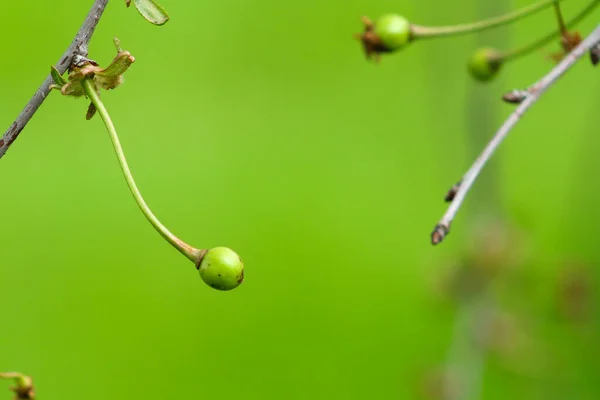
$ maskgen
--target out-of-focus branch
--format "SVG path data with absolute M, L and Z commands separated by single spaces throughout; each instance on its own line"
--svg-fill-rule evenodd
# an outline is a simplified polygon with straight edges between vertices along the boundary
M 91 9 L 71 44 L 55 66 L 62 75 L 71 64 L 72 59 L 76 55 L 88 56 L 88 44 L 109 0 L 95 0 Z M 10 146 L 16 139 L 46 98 L 50 91 L 50 86 L 53 82 L 52 78 L 49 74 L 36 92 L 16 119 L 10 126 L 0 139 L 0 158 L 2 158 Z
M 445 386 L 444 391 L 444 400 L 479 399 L 481 395 L 482 385 L 482 378 L 486 355 L 486 351 L 476 339 L 476 332 L 479 326 L 485 324 L 491 310 L 487 300 L 482 298 L 461 304 L 457 311 L 454 323 L 451 345 L 448 351 L 443 380 Z

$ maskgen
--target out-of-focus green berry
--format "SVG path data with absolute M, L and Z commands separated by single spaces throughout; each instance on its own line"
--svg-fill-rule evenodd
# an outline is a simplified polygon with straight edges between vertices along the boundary
M 225 291 L 233 289 L 242 283 L 244 276 L 244 265 L 237 253 L 230 249 L 225 247 L 215 247 L 206 252 L 197 266 L 201 277 L 205 283 L 215 289 Z
M 379 38 L 385 48 L 390 51 L 394 51 L 400 49 L 410 42 L 411 38 L 411 29 L 409 21 L 404 17 L 394 14 L 388 14 L 379 18 L 374 25 L 374 32 Z
M 492 48 L 480 48 L 473 53 L 467 64 L 469 72 L 477 81 L 486 82 L 492 80 L 498 73 L 502 65 L 503 57 L 501 52 Z

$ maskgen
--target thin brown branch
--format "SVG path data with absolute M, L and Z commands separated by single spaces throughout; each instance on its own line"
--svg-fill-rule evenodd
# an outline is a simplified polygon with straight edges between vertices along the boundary
M 67 70 L 71 63 L 73 57 L 77 54 L 87 56 L 89 42 L 109 0 L 95 0 L 93 5 L 71 44 L 55 66 L 62 75 Z M 50 91 L 50 85 L 54 82 L 49 74 L 19 115 L 3 135 L 0 139 L 0 158 L 2 158 L 8 149 L 18 136 L 44 101 Z
M 527 110 L 539 99 L 541 95 L 574 65 L 576 61 L 593 48 L 600 43 L 600 25 L 574 49 L 557 65 L 546 75 L 533 85 L 527 97 L 515 110 L 495 134 L 483 151 L 463 177 L 459 187 L 455 192 L 451 203 L 448 209 L 442 218 L 435 227 L 431 235 L 431 240 L 434 245 L 440 243 L 450 231 L 450 226 L 456 215 L 473 183 L 487 162 L 501 143 Z

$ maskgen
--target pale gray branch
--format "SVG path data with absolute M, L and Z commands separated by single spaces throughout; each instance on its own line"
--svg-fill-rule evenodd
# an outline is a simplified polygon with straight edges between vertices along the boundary
M 93 5 L 71 44 L 55 66 L 61 74 L 67 70 L 71 63 L 73 56 L 77 54 L 87 56 L 88 52 L 88 44 L 109 0 L 95 0 Z M 3 156 L 38 109 L 50 92 L 49 86 L 54 82 L 49 74 L 14 122 L 10 126 L 0 139 L 0 158 Z
M 450 205 L 442 218 L 435 227 L 431 235 L 431 240 L 434 245 L 440 243 L 450 231 L 450 226 L 470 189 L 482 169 L 498 147 L 526 111 L 539 99 L 542 94 L 573 66 L 575 62 L 600 42 L 600 25 L 588 36 L 557 65 L 551 71 L 532 86 L 530 92 L 525 99 L 508 118 L 496 133 L 470 168 L 463 176 L 455 192 Z

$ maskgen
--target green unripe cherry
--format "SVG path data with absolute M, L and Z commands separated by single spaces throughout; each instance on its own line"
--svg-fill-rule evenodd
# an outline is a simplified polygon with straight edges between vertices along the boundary
M 388 14 L 379 18 L 374 25 L 374 32 L 379 38 L 385 48 L 390 51 L 394 51 L 400 49 L 410 42 L 411 38 L 411 27 L 409 21 L 404 17 L 394 14 Z
M 233 289 L 240 285 L 243 281 L 244 275 L 244 266 L 242 261 L 236 252 L 226 247 L 216 247 L 206 251 L 197 267 L 203 281 L 208 285 L 215 289 L 225 291 Z
M 467 66 L 470 73 L 475 79 L 482 82 L 486 82 L 492 80 L 498 73 L 503 62 L 503 56 L 501 52 L 492 48 L 480 48 L 474 52 L 468 62 Z

